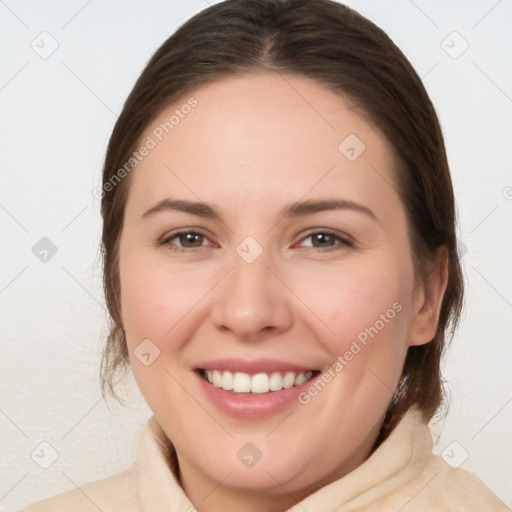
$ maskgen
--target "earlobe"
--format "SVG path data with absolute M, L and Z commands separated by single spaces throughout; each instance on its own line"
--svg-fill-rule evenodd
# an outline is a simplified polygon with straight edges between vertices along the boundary
M 414 316 L 412 320 L 409 339 L 409 345 L 419 345 L 429 343 L 435 336 L 438 325 L 441 306 L 446 289 L 448 278 L 448 266 L 449 260 L 447 247 L 443 246 L 438 249 L 436 256 L 436 260 L 430 272 L 424 279 L 417 291 L 414 306 Z

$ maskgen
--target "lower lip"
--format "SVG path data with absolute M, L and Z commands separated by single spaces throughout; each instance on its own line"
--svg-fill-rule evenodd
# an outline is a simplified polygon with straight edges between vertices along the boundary
M 310 386 L 315 379 L 314 377 L 301 385 L 279 391 L 275 391 L 261 394 L 241 394 L 215 387 L 203 378 L 198 372 L 194 372 L 198 378 L 200 386 L 207 397 L 220 411 L 229 416 L 241 419 L 252 420 L 264 418 L 280 412 L 284 410 L 294 403 L 300 405 L 298 399 L 298 395 Z

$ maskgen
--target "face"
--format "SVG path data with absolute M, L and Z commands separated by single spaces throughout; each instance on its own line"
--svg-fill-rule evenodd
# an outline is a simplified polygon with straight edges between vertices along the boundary
M 204 497 L 224 478 L 222 485 L 207 498 L 210 504 L 227 494 L 255 493 L 290 506 L 288 492 L 299 498 L 353 470 L 368 457 L 399 379 L 408 345 L 428 342 L 435 334 L 435 322 L 425 313 L 427 296 L 423 286 L 416 288 L 405 211 L 397 192 L 392 151 L 381 132 L 351 108 L 349 101 L 308 80 L 291 75 L 260 73 L 222 79 L 190 94 L 161 113 L 142 138 L 156 143 L 132 173 L 120 246 L 121 307 L 133 374 L 146 400 L 177 451 L 183 487 Z M 161 129 L 178 108 L 181 114 L 171 129 Z

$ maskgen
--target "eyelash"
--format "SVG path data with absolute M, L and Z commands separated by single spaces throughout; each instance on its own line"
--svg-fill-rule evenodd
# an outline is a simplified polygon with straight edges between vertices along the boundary
M 307 246 L 313 249 L 315 249 L 319 252 L 325 252 L 333 250 L 339 250 L 345 248 L 354 246 L 354 242 L 348 236 L 344 236 L 334 231 L 327 229 L 318 229 L 320 230 L 311 231 L 301 238 L 300 242 L 303 242 L 309 238 L 313 237 L 315 235 L 325 235 L 334 237 L 337 242 L 337 245 L 327 247 L 323 250 L 321 247 Z M 198 249 L 206 246 L 203 245 L 189 248 L 185 247 L 181 247 L 174 244 L 171 241 L 181 236 L 184 236 L 189 234 L 198 235 L 206 239 L 208 239 L 207 235 L 198 230 L 182 230 L 175 232 L 161 240 L 158 244 L 160 246 L 166 246 L 171 250 L 177 252 Z

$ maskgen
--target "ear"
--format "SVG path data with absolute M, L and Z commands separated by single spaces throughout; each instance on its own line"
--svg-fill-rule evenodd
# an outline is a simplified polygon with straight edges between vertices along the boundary
M 409 337 L 409 345 L 421 345 L 430 342 L 435 336 L 437 330 L 441 306 L 448 280 L 448 251 L 446 247 L 442 246 L 438 250 L 436 254 L 436 260 L 430 272 L 418 286 L 415 292 L 414 308 Z

